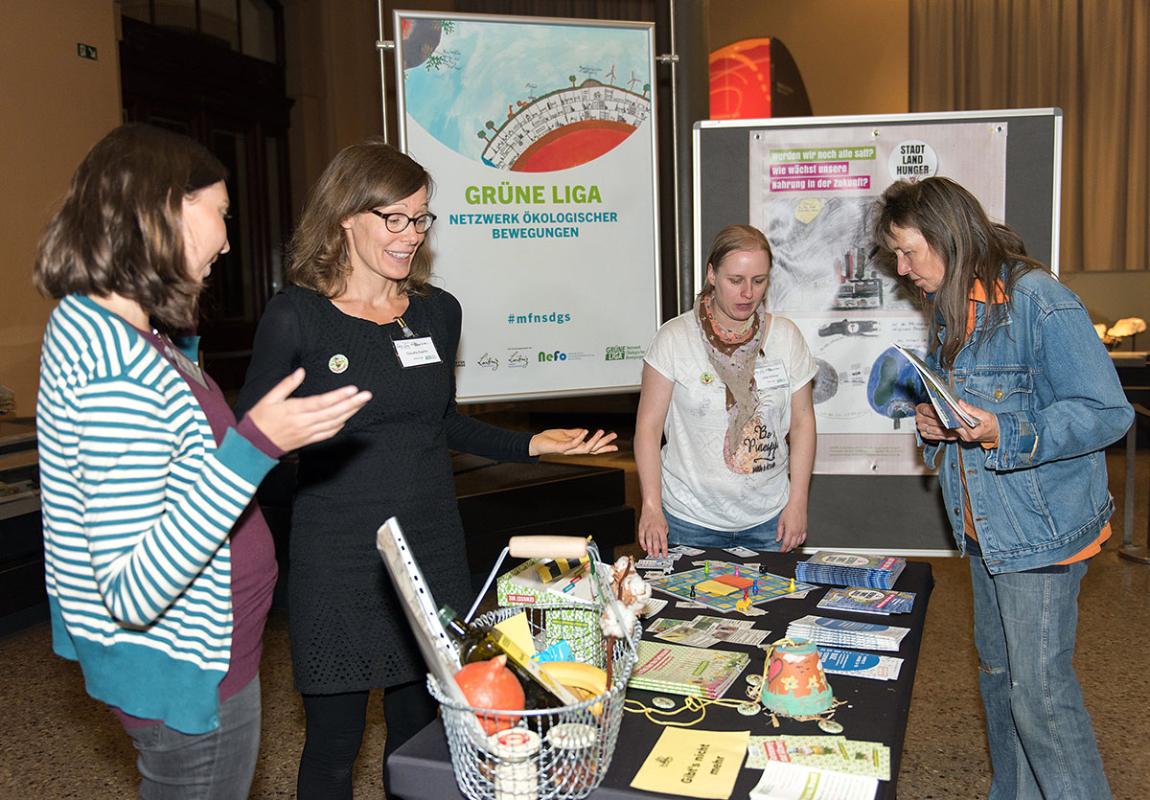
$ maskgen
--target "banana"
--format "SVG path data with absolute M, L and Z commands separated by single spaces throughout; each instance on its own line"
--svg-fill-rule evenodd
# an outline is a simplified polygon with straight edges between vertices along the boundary
M 592 665 L 574 661 L 553 661 L 539 663 L 539 668 L 549 676 L 565 686 L 584 690 L 595 696 L 605 693 L 607 689 L 607 676 L 605 671 Z
M 569 691 L 577 697 L 579 702 L 583 702 L 591 699 L 597 696 L 597 694 L 587 689 L 576 686 L 565 686 Z M 603 702 L 596 702 L 591 705 L 588 710 L 597 718 L 601 715 L 603 708 Z

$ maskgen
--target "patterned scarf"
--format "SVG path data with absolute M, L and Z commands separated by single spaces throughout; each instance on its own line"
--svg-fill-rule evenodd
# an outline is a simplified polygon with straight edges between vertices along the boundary
M 725 460 L 731 470 L 735 472 L 735 452 L 742 438 L 742 433 L 754 415 L 757 405 L 757 397 L 754 370 L 755 361 L 761 349 L 763 336 L 767 328 L 765 306 L 760 304 L 746 331 L 733 331 L 722 326 L 715 320 L 712 311 L 712 295 L 709 291 L 696 301 L 695 310 L 708 359 L 716 374 L 726 386 L 726 407 L 730 417 L 724 444 Z

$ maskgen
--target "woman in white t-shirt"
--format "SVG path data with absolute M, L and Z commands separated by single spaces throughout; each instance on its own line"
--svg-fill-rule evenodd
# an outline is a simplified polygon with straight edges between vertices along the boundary
M 817 366 L 798 328 L 791 320 L 767 313 L 764 302 L 771 263 L 770 245 L 758 228 L 732 224 L 718 233 L 708 258 L 705 285 L 692 309 L 662 325 L 646 353 L 634 446 L 642 493 L 639 542 L 648 553 L 664 555 L 669 543 L 708 547 L 742 546 L 758 550 L 793 550 L 806 539 L 808 491 L 815 450 L 815 424 L 811 382 Z M 668 441 L 660 450 L 661 436 Z

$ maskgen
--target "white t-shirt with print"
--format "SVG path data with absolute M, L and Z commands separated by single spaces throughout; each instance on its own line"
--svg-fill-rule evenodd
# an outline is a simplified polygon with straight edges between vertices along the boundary
M 674 384 L 664 428 L 667 443 L 661 451 L 662 501 L 667 512 L 684 521 L 716 530 L 738 531 L 766 522 L 779 514 L 789 498 L 789 453 L 786 437 L 789 431 L 792 395 L 815 376 L 817 365 L 800 331 L 791 320 L 772 314 L 763 348 L 754 365 L 758 404 L 757 411 L 744 430 L 732 470 L 725 457 L 723 445 L 731 414 L 726 408 L 726 388 L 709 361 L 696 314 L 693 309 L 663 324 L 647 351 L 644 361 Z

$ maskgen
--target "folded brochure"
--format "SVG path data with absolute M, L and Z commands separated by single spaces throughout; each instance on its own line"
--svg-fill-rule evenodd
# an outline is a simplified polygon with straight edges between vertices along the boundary
M 854 740 L 841 736 L 816 736 L 777 735 L 773 736 L 751 736 L 748 745 L 746 769 L 764 769 L 769 761 L 791 762 L 836 772 L 868 776 L 883 780 L 890 780 L 890 749 L 883 743 Z
M 819 644 L 818 648 L 824 671 L 829 674 L 843 675 L 878 680 L 897 680 L 904 660 L 898 657 L 837 648 Z
M 749 795 L 750 800 L 873 800 L 877 792 L 878 782 L 877 778 L 829 771 L 789 762 L 768 761 L 761 778 Z
M 980 421 L 961 409 L 957 397 L 943 379 L 936 373 L 914 352 L 896 343 L 896 348 L 916 370 L 923 382 L 932 405 L 943 425 L 950 429 L 956 429 L 964 424 L 968 427 L 976 427 Z
M 825 645 L 867 650 L 898 651 L 903 638 L 910 632 L 908 628 L 809 615 L 791 622 L 786 631 L 787 638 L 811 640 L 820 646 Z
M 863 587 L 830 588 L 816 606 L 820 609 L 859 613 L 888 615 L 908 613 L 912 610 L 914 602 L 914 593 Z

